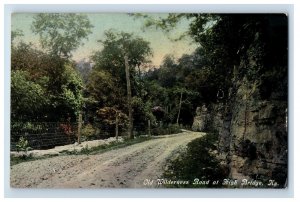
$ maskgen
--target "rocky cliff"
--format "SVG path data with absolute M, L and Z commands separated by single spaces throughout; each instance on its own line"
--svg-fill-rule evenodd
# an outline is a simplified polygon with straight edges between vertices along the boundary
M 200 131 L 198 132 L 205 131 L 207 128 L 207 124 L 210 119 L 207 107 L 206 108 L 205 104 L 201 107 L 197 107 L 196 111 L 196 115 L 193 122 L 192 129 L 194 131 Z
M 252 83 L 245 79 L 237 83 L 235 95 L 229 100 L 227 104 L 221 103 L 213 104 L 210 111 L 204 110 L 197 108 L 197 114 L 194 120 L 193 130 L 203 131 L 208 127 L 206 123 L 210 122 L 213 130 L 219 132 L 218 151 L 218 157 L 222 163 L 229 169 L 229 178 L 241 180 L 246 179 L 259 180 L 265 182 L 270 180 L 274 180 L 278 183 L 280 187 L 284 187 L 287 179 L 288 147 L 287 108 L 287 101 L 275 99 L 269 100 L 264 100 L 260 98 L 259 87 L 259 83 L 256 82 Z
M 288 146 L 287 141 L 288 137 L 287 128 L 287 101 L 273 99 L 271 100 L 264 100 L 260 99 L 259 88 L 259 83 L 255 82 L 251 83 L 245 79 L 241 82 L 237 82 L 237 87 L 236 94 L 232 100 L 230 109 L 224 110 L 223 124 L 219 131 L 219 151 L 220 157 L 230 167 L 230 178 L 235 179 L 255 179 L 264 181 L 275 180 L 283 187 L 287 178 L 287 158 Z
M 205 112 L 198 109 L 198 112 L 194 122 L 193 129 L 198 130 L 208 128 L 202 123 L 211 123 L 210 129 L 219 133 L 218 150 L 218 157 L 223 165 L 229 169 L 229 178 L 241 180 L 246 179 L 259 180 L 266 183 L 270 180 L 274 180 L 280 185 L 277 187 L 285 187 L 287 182 L 288 156 L 288 121 L 287 76 L 287 55 L 280 55 L 274 58 L 269 58 L 265 55 L 270 51 L 274 51 L 274 55 L 280 54 L 278 50 L 269 50 L 258 36 L 253 43 L 244 54 L 238 66 L 234 68 L 232 80 L 232 85 L 228 91 L 228 95 L 222 100 L 220 100 L 216 103 L 210 103 L 209 110 Z M 210 114 L 210 121 L 207 120 L 207 114 Z M 279 49 L 283 52 L 285 50 Z

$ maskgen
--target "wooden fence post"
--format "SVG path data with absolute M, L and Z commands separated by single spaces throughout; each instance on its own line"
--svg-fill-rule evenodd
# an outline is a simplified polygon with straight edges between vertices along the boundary
M 118 141 L 118 132 L 119 134 L 118 127 L 118 113 L 116 116 L 115 126 L 116 124 L 115 129 L 116 140 Z
M 151 136 L 151 122 L 149 118 L 148 123 L 148 135 Z
M 80 111 L 78 121 L 78 144 L 81 144 L 81 135 L 82 121 L 82 115 Z

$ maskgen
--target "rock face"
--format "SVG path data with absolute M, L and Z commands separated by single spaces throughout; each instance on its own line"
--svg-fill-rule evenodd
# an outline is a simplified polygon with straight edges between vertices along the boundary
M 234 78 L 232 82 L 233 84 L 227 99 L 215 104 L 210 105 L 210 112 L 201 108 L 197 108 L 197 114 L 194 120 L 193 129 L 195 130 L 202 131 L 206 129 L 208 123 L 210 123 L 210 129 L 219 133 L 218 152 L 218 157 L 222 165 L 226 165 L 230 173 L 228 177 L 232 179 L 238 179 L 259 180 L 267 184 L 270 180 L 274 180 L 280 185 L 277 187 L 285 187 L 287 182 L 288 155 L 287 100 L 287 74 L 279 74 L 278 69 L 274 68 L 260 75 L 256 74 L 251 77 L 247 74 Z M 269 79 L 274 82 L 266 86 L 266 74 L 271 75 L 280 75 Z M 256 65 L 255 61 L 249 59 L 247 68 L 250 69 Z M 242 63 L 239 71 L 245 70 Z M 281 77 L 283 80 L 276 80 L 277 77 Z
M 250 179 L 256 179 L 265 181 L 272 180 L 276 180 L 283 187 L 287 178 L 287 134 L 287 102 L 280 100 L 263 100 L 259 99 L 259 88 L 257 88 L 258 83 L 248 83 L 246 81 L 238 86 L 236 94 L 231 105 L 230 109 L 224 110 L 223 125 L 219 130 L 219 147 L 220 157 L 228 164 L 230 171 L 230 178 L 235 179 L 239 179 L 243 178 Z
M 197 131 L 200 132 L 205 130 L 206 129 L 209 118 L 208 110 L 207 109 L 205 105 L 201 106 L 203 107 L 197 107 L 196 111 L 196 115 L 193 122 L 192 129 L 193 131 Z
M 288 144 L 287 111 L 287 101 L 275 98 L 267 100 L 261 99 L 259 82 L 250 82 L 245 79 L 240 82 L 237 80 L 236 91 L 229 101 L 228 99 L 226 104 L 222 103 L 212 104 L 209 111 L 205 106 L 199 107 L 197 109 L 192 129 L 196 131 L 206 131 L 208 126 L 210 130 L 219 132 L 218 151 L 218 157 L 222 165 L 226 165 L 230 173 L 228 178 L 241 180 L 244 179 L 260 180 L 267 183 L 270 180 L 274 180 L 278 183 L 280 187 L 285 187 L 287 178 Z M 277 91 L 275 95 L 281 95 Z

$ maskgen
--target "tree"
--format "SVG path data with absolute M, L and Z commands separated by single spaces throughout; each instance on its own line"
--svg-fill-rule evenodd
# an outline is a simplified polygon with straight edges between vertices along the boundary
M 128 132 L 129 138 L 133 138 L 133 126 L 132 103 L 132 79 L 136 75 L 135 68 L 140 68 L 140 65 L 147 62 L 147 57 L 152 54 L 149 42 L 144 41 L 142 38 L 136 37 L 132 34 L 122 32 L 118 33 L 114 33 L 111 29 L 105 33 L 105 40 L 99 40 L 103 45 L 104 47 L 102 51 L 95 53 L 92 57 L 96 64 L 95 65 L 96 68 L 105 70 L 109 72 L 116 77 L 120 76 L 120 81 L 126 81 L 126 87 L 127 97 L 128 117 L 129 121 L 128 128 Z M 123 74 L 125 69 L 125 75 Z
M 120 86 L 120 82 L 116 76 L 112 76 L 109 72 L 102 70 L 93 69 L 91 73 L 89 74 L 88 81 L 86 85 L 85 94 L 85 105 L 88 116 L 90 121 L 97 120 L 98 115 L 97 115 L 96 111 L 105 107 L 110 107 L 115 108 L 120 110 L 125 108 L 127 104 L 123 103 L 126 98 Z
M 141 67 L 141 65 L 149 62 L 148 58 L 152 53 L 149 42 L 148 42 L 141 38 L 128 33 L 122 32 L 119 33 L 112 30 L 105 31 L 105 40 L 99 40 L 99 42 L 103 44 L 104 48 L 100 51 L 98 51 L 91 57 L 95 64 L 95 68 L 105 70 L 109 72 L 119 78 L 125 83 L 126 78 L 124 69 L 125 67 L 125 63 L 124 56 L 126 52 L 128 59 L 128 63 L 130 67 L 130 73 L 132 78 L 136 74 L 135 69 Z
M 42 115 L 41 111 L 45 105 L 49 104 L 49 100 L 46 94 L 46 90 L 40 85 L 30 80 L 30 77 L 28 72 L 20 70 L 12 70 L 11 77 L 11 107 L 12 105 L 11 111 L 12 119 L 13 121 L 20 120 L 25 120 L 32 119 L 32 116 L 35 116 L 36 119 Z
M 128 57 L 127 53 L 124 53 L 125 70 L 126 76 L 127 95 L 128 110 L 129 126 L 129 138 L 133 139 L 133 124 L 132 107 L 132 94 L 131 90 L 130 75 L 129 70 Z
M 41 13 L 34 17 L 34 21 L 32 25 L 32 31 L 40 36 L 40 40 L 42 47 L 48 50 L 52 54 L 67 58 L 71 57 L 71 52 L 80 46 L 81 40 L 86 38 L 91 32 L 92 26 L 87 16 L 82 14 L 66 13 L 67 14 L 57 13 L 53 13 L 49 14 L 45 13 Z
M 74 64 L 55 55 L 50 55 L 34 49 L 31 46 L 22 42 L 12 48 L 11 59 L 11 65 L 12 73 L 11 86 L 12 114 L 13 112 L 12 120 L 16 121 L 23 117 L 23 121 L 57 121 L 67 114 L 69 114 L 74 120 L 76 115 L 81 108 L 83 100 L 82 95 L 82 89 L 83 87 L 81 79 L 75 69 Z
M 179 120 L 181 116 L 182 111 L 182 107 L 183 105 L 187 105 L 191 104 L 191 99 L 198 96 L 198 93 L 194 91 L 186 89 L 186 88 L 179 85 L 174 88 L 172 93 L 174 93 L 176 95 L 180 95 L 179 97 L 179 101 L 177 107 L 178 105 L 178 109 L 176 121 L 177 126 L 179 124 Z
M 15 39 L 24 35 L 22 30 L 19 29 L 11 31 L 11 48 L 14 48 L 14 43 Z
M 170 88 L 176 85 L 177 80 L 176 75 L 177 70 L 176 68 L 178 67 L 175 61 L 175 60 L 174 56 L 170 55 L 166 55 L 163 60 L 159 70 L 158 79 L 159 83 L 164 87 Z
M 83 86 L 83 82 L 79 74 L 75 69 L 75 65 L 70 63 L 71 64 L 65 64 L 65 70 L 63 73 L 62 78 L 64 82 L 61 85 L 61 90 L 62 92 L 58 95 L 56 99 L 60 101 L 58 106 L 62 109 L 60 111 L 74 116 L 78 114 L 82 107 L 83 103 L 83 98 L 82 94 Z
M 107 126 L 115 128 L 120 126 L 120 127 L 124 128 L 127 124 L 128 117 L 121 111 L 113 107 L 105 107 L 100 109 L 96 112 L 99 117 L 101 118 L 102 122 L 103 123 Z
M 245 74 L 252 75 L 252 79 L 264 72 L 269 72 L 274 71 L 269 67 L 274 67 L 273 63 L 278 60 L 273 60 L 270 58 L 285 58 L 279 62 L 283 65 L 286 60 L 286 52 L 283 47 L 287 45 L 284 23 L 286 16 L 278 14 L 273 15 L 259 14 L 255 15 L 251 14 L 211 14 L 191 13 L 189 14 L 169 14 L 166 18 L 154 19 L 146 15 L 135 15 L 138 17 L 145 17 L 145 27 L 154 26 L 161 29 L 166 32 L 171 32 L 182 19 L 187 19 L 190 21 L 188 34 L 202 47 L 195 52 L 199 57 L 201 62 L 209 74 L 207 86 L 211 89 L 205 91 L 209 93 L 207 100 L 212 101 L 216 101 L 216 94 L 221 87 L 225 93 L 225 99 L 229 94 L 228 89 L 232 87 L 232 81 L 242 78 Z M 242 65 L 241 62 L 246 63 L 250 62 L 247 58 L 257 59 L 258 65 L 251 68 L 245 68 L 246 65 Z M 269 28 L 270 24 L 278 30 L 272 30 L 277 34 L 272 34 Z M 281 77 L 278 75 L 287 75 L 283 67 L 283 71 L 275 77 L 277 78 Z M 283 37 L 275 44 L 270 41 L 278 38 Z M 274 78 L 268 78 L 265 86 L 267 86 L 270 80 L 277 80 Z M 272 25 L 275 21 L 279 21 L 276 26 Z M 270 86 L 266 87 L 271 91 Z

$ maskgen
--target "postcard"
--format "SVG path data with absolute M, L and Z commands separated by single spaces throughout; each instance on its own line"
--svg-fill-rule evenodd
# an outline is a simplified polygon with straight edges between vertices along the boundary
M 288 15 L 279 13 L 133 13 L 26 13 L 16 12 L 11 15 L 11 67 L 10 184 L 11 188 L 158 188 L 220 188 L 257 189 L 262 188 L 279 189 L 286 188 L 288 183 L 288 49 Z

